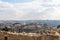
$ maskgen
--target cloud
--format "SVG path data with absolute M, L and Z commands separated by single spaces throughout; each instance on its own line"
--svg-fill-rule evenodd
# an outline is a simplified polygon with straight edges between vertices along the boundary
M 12 3 L 0 1 L 0 20 L 60 20 L 60 15 L 59 17 L 60 13 L 60 10 L 59 12 L 60 8 L 60 7 L 56 6 L 59 5 L 60 0 L 59 2 L 59 0 L 57 0 L 57 3 L 56 0 L 55 1 L 53 0 L 44 0 L 46 1 L 42 0 L 33 0 L 32 2 L 28 2 L 20 3 Z M 56 2 L 56 3 L 55 4 L 55 2 Z

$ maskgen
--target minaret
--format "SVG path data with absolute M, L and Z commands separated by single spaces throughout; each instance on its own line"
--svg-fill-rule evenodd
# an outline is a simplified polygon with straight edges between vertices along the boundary
M 26 22 L 24 20 L 24 25 L 26 25 Z

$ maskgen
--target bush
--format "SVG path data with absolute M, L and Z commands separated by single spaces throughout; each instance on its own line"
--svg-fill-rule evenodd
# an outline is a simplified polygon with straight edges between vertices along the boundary
M 57 29 L 60 28 L 60 24 L 59 26 L 58 24 Z
M 4 31 L 8 31 L 11 30 L 7 27 L 1 29 Z

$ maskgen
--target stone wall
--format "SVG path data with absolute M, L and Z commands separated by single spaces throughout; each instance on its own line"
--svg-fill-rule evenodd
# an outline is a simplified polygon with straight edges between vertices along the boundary
M 33 36 L 21 35 L 19 33 L 19 35 L 7 33 L 8 32 L 0 32 L 0 40 L 59 40 L 59 36 L 51 35 L 43 35 L 37 36 Z

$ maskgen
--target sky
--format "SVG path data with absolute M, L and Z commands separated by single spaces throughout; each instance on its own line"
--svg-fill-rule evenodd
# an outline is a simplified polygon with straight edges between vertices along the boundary
M 0 0 L 0 20 L 60 20 L 60 0 Z

